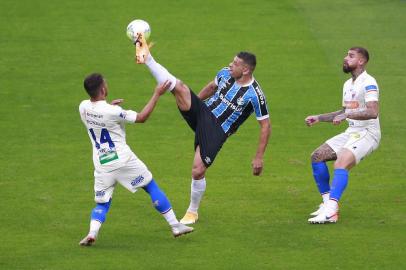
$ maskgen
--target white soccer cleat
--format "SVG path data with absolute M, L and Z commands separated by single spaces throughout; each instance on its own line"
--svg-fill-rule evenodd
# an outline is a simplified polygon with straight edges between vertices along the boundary
M 185 215 L 180 221 L 180 223 L 187 225 L 193 224 L 197 222 L 198 218 L 198 213 L 194 213 L 194 212 L 187 211 Z
M 333 213 L 334 214 L 328 215 L 326 214 L 324 210 L 323 212 L 315 217 L 308 219 L 308 222 L 312 224 L 320 224 L 331 223 L 335 223 L 338 221 L 338 217 L 339 217 L 338 211 Z
M 181 223 L 174 224 L 176 225 L 171 226 L 172 233 L 174 237 L 179 237 L 179 236 L 193 232 L 194 228 L 187 226 Z
M 310 216 L 317 216 L 323 212 L 324 208 L 324 203 L 322 203 L 318 206 L 320 207 L 315 211 L 311 213 L 310 212 Z
M 82 239 L 79 243 L 80 246 L 91 246 L 95 243 L 96 239 L 95 237 L 88 235 L 86 237 Z

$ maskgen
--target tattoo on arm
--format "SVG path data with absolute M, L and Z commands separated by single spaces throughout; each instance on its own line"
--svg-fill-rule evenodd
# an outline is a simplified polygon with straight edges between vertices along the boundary
M 377 118 L 379 110 L 379 106 L 377 101 L 372 101 L 374 102 L 367 102 L 366 107 L 367 105 L 367 109 L 363 111 L 356 112 L 352 112 L 347 114 L 347 117 L 354 120 L 366 120 L 373 119 Z
M 318 116 L 320 122 L 332 122 L 335 116 L 339 115 L 340 114 L 344 113 L 345 109 L 344 108 L 342 109 L 341 110 L 329 113 L 322 114 Z

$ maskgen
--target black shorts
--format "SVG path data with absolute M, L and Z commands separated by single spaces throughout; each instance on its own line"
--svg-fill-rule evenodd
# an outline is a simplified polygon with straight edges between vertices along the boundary
M 220 150 L 225 141 L 226 141 L 227 137 L 222 128 L 218 122 L 216 118 L 202 101 L 191 91 L 191 107 L 189 111 L 180 111 L 182 115 L 186 121 L 195 133 L 195 141 L 194 145 L 195 151 L 198 144 L 200 147 L 200 155 L 203 162 L 207 168 L 212 164 L 217 154 Z

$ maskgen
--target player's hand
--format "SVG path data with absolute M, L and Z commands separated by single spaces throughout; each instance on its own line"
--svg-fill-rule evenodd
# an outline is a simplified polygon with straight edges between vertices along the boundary
M 116 99 L 111 101 L 111 105 L 118 105 L 124 102 L 124 99 Z
M 262 173 L 263 165 L 263 159 L 255 158 L 254 158 L 252 162 L 253 175 L 258 176 Z
M 168 80 L 167 80 L 163 83 L 158 85 L 155 89 L 155 93 L 158 93 L 156 94 L 161 95 L 165 93 L 170 87 L 172 83 Z
M 319 117 L 316 115 L 311 115 L 313 116 L 309 116 L 305 118 L 305 121 L 306 125 L 310 127 L 314 125 L 319 122 Z
M 345 113 L 341 113 L 343 114 L 340 114 L 334 117 L 333 122 L 334 125 L 338 125 L 345 120 L 346 120 L 347 116 Z

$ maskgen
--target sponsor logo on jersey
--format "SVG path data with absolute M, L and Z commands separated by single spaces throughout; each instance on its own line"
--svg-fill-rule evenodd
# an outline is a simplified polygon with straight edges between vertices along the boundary
M 90 125 L 98 126 L 103 127 L 107 126 L 104 124 L 106 123 L 100 123 L 93 120 L 86 119 L 86 122 Z
M 86 111 L 86 115 L 90 117 L 102 119 L 100 118 L 103 118 L 103 115 L 99 114 L 96 114 Z
M 345 105 L 346 109 L 355 109 L 359 107 L 359 102 L 357 101 L 345 101 Z
M 134 186 L 138 185 L 143 182 L 144 178 L 141 174 L 140 176 L 136 177 L 135 179 L 131 181 L 131 185 Z
M 237 106 L 231 102 L 225 97 L 223 93 L 221 93 L 220 92 L 219 97 L 223 103 L 224 103 L 230 108 L 235 111 L 240 112 L 238 111 L 242 111 L 242 107 L 241 106 Z M 242 100 L 242 97 L 241 98 Z M 238 101 L 237 102 L 238 104 Z
M 255 89 L 256 92 L 259 98 L 260 104 L 263 105 L 264 105 L 265 101 L 265 98 L 262 92 L 259 87 L 260 86 L 256 86 Z
M 127 113 L 124 111 L 123 111 L 119 114 L 119 118 L 120 116 L 121 118 L 126 119 L 126 117 Z

